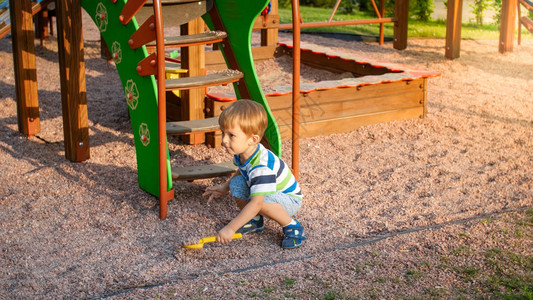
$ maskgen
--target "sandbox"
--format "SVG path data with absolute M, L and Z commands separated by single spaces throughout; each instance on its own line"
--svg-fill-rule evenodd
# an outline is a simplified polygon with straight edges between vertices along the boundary
M 301 47 L 301 63 L 317 69 L 327 70 L 334 73 L 349 73 L 351 77 L 338 80 L 329 80 L 312 83 L 304 83 L 300 85 L 301 120 L 300 137 L 303 138 L 351 131 L 361 126 L 378 123 L 424 117 L 426 113 L 426 100 L 427 78 L 439 76 L 438 72 L 411 70 L 407 67 L 358 57 L 348 53 L 333 53 L 329 48 L 306 45 L 304 42 Z M 292 86 L 285 86 L 263 86 L 264 93 L 280 129 L 282 140 L 291 139 L 292 121 Z M 206 111 L 207 116 L 217 116 L 230 102 L 236 100 L 234 93 L 224 91 L 207 92 Z M 292 45 L 288 43 L 279 43 L 274 53 L 275 58 L 285 55 L 292 56 Z M 208 135 L 207 142 L 215 146 L 220 145 L 220 133 Z

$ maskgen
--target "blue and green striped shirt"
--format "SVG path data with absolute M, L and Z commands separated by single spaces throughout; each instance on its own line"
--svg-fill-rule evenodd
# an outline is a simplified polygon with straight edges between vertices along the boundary
M 269 150 L 265 148 L 262 144 L 258 144 L 258 148 L 254 153 L 244 164 L 240 164 L 240 160 L 238 155 L 234 155 L 234 163 L 239 169 L 247 184 L 250 188 L 250 196 L 273 194 L 277 192 L 281 192 L 295 197 L 301 199 L 303 198 L 300 187 L 289 167 L 280 159 Z

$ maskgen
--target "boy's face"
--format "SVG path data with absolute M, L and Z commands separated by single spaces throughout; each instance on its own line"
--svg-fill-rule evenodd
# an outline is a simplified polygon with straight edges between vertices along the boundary
M 252 155 L 256 148 L 255 145 L 257 144 L 259 137 L 256 135 L 249 135 L 243 132 L 240 126 L 235 123 L 232 127 L 222 130 L 222 145 L 230 154 L 234 155 L 238 155 L 242 158 L 247 159 Z

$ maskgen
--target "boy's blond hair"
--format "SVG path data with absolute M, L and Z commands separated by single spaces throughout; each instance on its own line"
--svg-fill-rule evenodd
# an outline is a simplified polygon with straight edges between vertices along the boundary
M 219 124 L 222 130 L 238 125 L 246 135 L 257 135 L 262 138 L 268 124 L 267 114 L 263 106 L 260 104 L 251 100 L 246 100 L 238 100 L 233 103 L 227 108 L 223 110 L 219 118 Z

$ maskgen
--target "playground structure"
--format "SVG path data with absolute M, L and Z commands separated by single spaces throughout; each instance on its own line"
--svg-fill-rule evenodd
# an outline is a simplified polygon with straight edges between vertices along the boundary
M 446 36 L 445 57 L 451 59 L 458 58 L 460 54 L 461 33 L 463 0 L 449 0 L 447 3 Z M 511 52 L 513 49 L 513 40 L 515 28 L 516 12 L 520 10 L 518 2 L 526 2 L 529 0 L 502 0 L 501 18 L 500 27 L 499 50 L 500 53 Z
M 527 13 L 528 12 L 533 13 L 533 2 L 532 2 L 528 0 L 517 0 L 519 1 L 517 6 L 518 20 L 518 37 L 517 41 L 519 46 L 521 43 L 521 27 L 524 26 L 527 30 L 533 34 L 533 20 L 529 19 Z M 522 17 L 521 11 L 521 7 L 523 6 L 526 10 L 526 14 Z
M 139 184 L 141 188 L 160 198 L 160 218 L 166 218 L 166 202 L 173 197 L 172 180 L 189 180 L 217 176 L 234 172 L 234 167 L 226 164 L 181 170 L 170 167 L 166 142 L 166 131 L 170 134 L 192 134 L 200 132 L 213 131 L 216 127 L 216 118 L 180 123 L 165 123 L 166 116 L 165 91 L 180 89 L 189 90 L 196 88 L 200 90 L 207 86 L 237 82 L 236 88 L 239 98 L 249 98 L 261 103 L 270 111 L 256 77 L 250 47 L 251 30 L 256 18 L 267 3 L 244 4 L 238 1 L 218 0 L 216 4 L 211 1 L 169 0 L 150 2 L 155 12 L 153 16 L 148 15 L 141 26 L 137 25 L 135 14 L 142 9 L 147 1 L 127 1 L 105 0 L 97 2 L 84 1 L 80 3 L 64 0 L 56 1 L 62 99 L 66 157 L 72 161 L 82 161 L 89 158 L 89 147 L 83 59 L 83 41 L 81 31 L 81 22 L 70 22 L 74 19 L 80 19 L 82 7 L 90 14 L 110 49 L 122 82 L 130 113 L 136 149 Z M 155 80 L 165 77 L 164 66 L 169 64 L 158 53 L 164 53 L 166 47 L 184 47 L 186 55 L 194 45 L 221 42 L 225 61 L 234 70 L 221 72 L 216 75 L 195 74 L 195 69 L 183 61 L 181 67 L 189 69 L 189 77 L 172 80 Z M 22 85 L 17 85 L 17 99 L 20 130 L 28 135 L 32 135 L 39 131 L 38 99 Z M 166 38 L 163 44 L 161 13 L 161 5 L 167 5 L 166 10 L 175 5 L 194 5 L 196 15 L 189 13 L 187 20 L 172 18 L 166 19 L 187 24 L 182 37 Z M 30 32 L 16 29 L 28 27 L 32 20 L 27 13 L 31 10 L 30 0 L 20 2 L 10 1 L 12 13 L 20 14 L 20 19 L 13 18 L 13 40 L 22 41 Z M 269 125 L 264 143 L 280 156 L 280 137 L 275 121 L 269 112 Z M 211 28 L 221 30 L 191 34 L 187 29 L 193 27 L 191 20 L 201 15 Z M 23 70 L 30 57 L 20 59 L 14 55 L 16 70 Z M 20 48 L 29 43 L 13 44 L 14 52 L 31 55 L 35 52 Z M 33 77 L 24 78 L 28 72 L 17 72 L 16 82 L 34 82 Z M 155 53 L 149 54 L 145 45 L 154 46 L 155 39 Z M 239 37 L 232 41 L 229 36 Z M 153 142 L 156 136 L 159 143 Z M 34 65 L 30 70 L 36 72 Z
M 36 37 L 40 38 L 41 44 L 43 46 L 44 41 L 48 36 L 48 32 L 53 33 L 53 24 L 51 18 L 54 14 L 53 9 L 52 11 L 48 9 L 48 5 L 54 1 L 51 0 L 32 0 L 31 2 L 32 6 L 31 11 L 32 16 L 37 16 L 37 20 L 35 28 Z M 10 32 L 11 28 L 11 19 L 8 0 L 2 0 L 0 3 L 0 38 L 2 38 Z M 17 14 L 12 17 L 17 17 Z
M 173 197 L 172 180 L 189 180 L 223 175 L 233 172 L 234 168 L 226 163 L 218 165 L 178 170 L 170 167 L 165 134 L 186 134 L 192 137 L 202 136 L 206 131 L 213 135 L 217 128 L 215 106 L 211 111 L 211 118 L 204 119 L 203 96 L 198 103 L 191 95 L 201 95 L 206 86 L 235 82 L 237 98 L 250 98 L 264 105 L 269 113 L 271 107 L 276 107 L 269 116 L 266 144 L 279 156 L 282 137 L 276 124 L 276 117 L 283 121 L 283 139 L 292 131 L 295 138 L 296 125 L 289 129 L 287 118 L 278 117 L 290 109 L 286 104 L 286 97 L 300 98 L 299 83 L 293 85 L 293 94 L 275 95 L 285 97 L 284 106 L 276 106 L 264 96 L 255 74 L 253 57 L 266 59 L 278 49 L 276 19 L 272 16 L 258 16 L 268 1 L 253 4 L 246 1 L 227 0 L 205 1 L 177 0 L 128 0 L 110 0 L 90 1 L 56 0 L 63 114 L 66 157 L 72 161 L 83 161 L 90 158 L 84 74 L 81 22 L 70 22 L 81 17 L 81 8 L 86 10 L 99 28 L 117 66 L 130 112 L 136 150 L 139 182 L 140 188 L 160 198 L 160 218 L 166 218 L 166 202 Z M 425 98 L 426 78 L 432 75 L 421 76 L 401 70 L 334 56 L 338 68 L 348 60 L 353 67 L 364 66 L 371 73 L 360 72 L 361 77 L 377 72 L 385 77 L 374 82 L 368 80 L 332 87 L 303 90 L 303 98 L 313 99 L 339 97 L 347 91 L 335 92 L 335 88 L 347 88 L 364 98 L 372 94 L 377 98 L 385 99 L 391 95 L 384 95 L 384 85 L 395 92 L 400 86 L 414 88 L 403 94 L 412 94 L 407 102 L 416 103 L 410 114 L 381 116 L 376 116 L 369 121 L 361 121 L 357 127 L 365 124 L 423 116 L 425 112 Z M 12 1 L 9 5 L 17 17 L 12 19 L 12 30 L 15 66 L 19 131 L 31 136 L 39 131 L 39 115 L 35 80 L 35 64 L 28 66 L 35 49 L 26 48 L 34 38 L 25 28 L 32 28 L 30 0 Z M 189 77 L 176 79 L 156 80 L 165 77 L 164 66 L 177 67 L 165 62 L 164 55 L 165 47 L 182 47 L 181 68 L 188 70 Z M 183 88 L 180 112 L 195 113 L 180 117 L 190 121 L 165 123 L 167 114 L 165 100 L 169 91 Z M 232 70 L 205 76 L 199 59 L 204 54 L 206 62 L 213 61 L 212 57 L 223 55 L 225 64 Z M 169 11 L 173 5 L 189 6 L 194 13 L 185 19 L 163 17 L 163 11 Z M 183 36 L 170 38 L 162 36 L 163 19 L 177 22 L 164 26 L 181 25 Z M 250 35 L 253 27 L 262 30 L 262 48 L 250 50 Z M 206 43 L 221 43 L 223 51 L 201 54 Z M 311 57 L 308 61 L 331 59 L 328 55 L 311 50 L 303 53 Z M 384 100 L 381 105 L 370 104 L 371 100 L 358 102 L 359 108 L 368 106 L 387 107 L 392 101 Z M 398 47 L 406 46 L 407 33 L 406 29 L 398 34 Z M 328 131 L 317 132 L 305 127 L 304 136 L 333 133 Z M 396 1 L 398 10 L 407 14 L 405 1 Z M 332 110 L 333 115 L 343 111 L 343 103 L 354 99 L 341 100 L 338 108 Z M 202 16 L 213 32 L 203 32 L 203 24 L 198 16 Z M 353 121 L 338 115 L 336 119 L 346 121 L 333 125 L 338 127 Z M 135 13 L 143 14 L 143 24 L 139 27 Z M 401 92 L 392 102 L 403 103 Z M 290 46 L 283 46 L 285 53 L 290 52 Z M 147 45 L 156 51 L 150 54 L 147 50 Z M 326 118 L 317 128 L 331 121 Z M 293 19 L 297 19 L 298 15 L 293 8 Z M 295 39 L 294 49 L 300 45 Z M 293 56 L 297 56 L 300 52 L 295 50 Z M 298 103 L 291 106 L 297 110 Z M 293 24 L 296 33 L 298 24 Z M 326 112 L 330 108 L 319 108 Z M 292 116 L 300 115 L 293 111 Z M 17 71 L 26 69 L 31 72 Z M 390 76 L 397 76 L 393 81 Z

